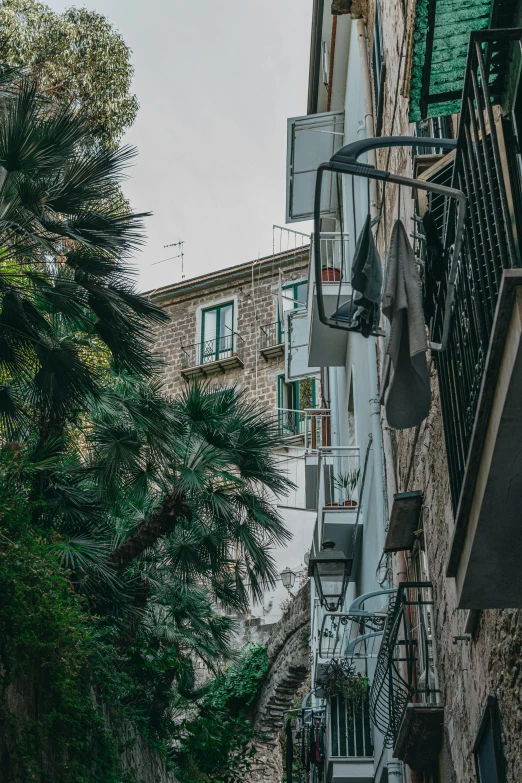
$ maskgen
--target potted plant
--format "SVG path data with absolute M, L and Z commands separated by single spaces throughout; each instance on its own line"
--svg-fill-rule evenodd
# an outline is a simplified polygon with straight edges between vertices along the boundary
M 324 282 L 337 282 L 341 280 L 341 273 L 339 268 L 323 266 L 321 274 L 322 280 Z
M 334 479 L 334 486 L 340 490 L 342 498 L 340 504 L 346 507 L 357 507 L 357 502 L 352 497 L 358 485 L 360 470 L 355 468 L 346 473 L 339 473 Z
M 368 691 L 368 679 L 356 670 L 355 666 L 349 662 L 346 658 L 337 659 L 333 658 L 326 666 L 318 683 L 324 696 L 328 698 L 339 696 L 356 704 L 360 704 L 365 698 Z

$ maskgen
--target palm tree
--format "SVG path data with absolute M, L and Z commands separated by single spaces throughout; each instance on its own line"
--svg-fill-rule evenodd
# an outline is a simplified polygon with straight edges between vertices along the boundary
M 134 291 L 130 254 L 143 242 L 143 214 L 122 211 L 113 199 L 118 183 L 136 151 L 128 147 L 106 151 L 86 149 L 87 125 L 71 108 L 55 108 L 41 97 L 27 78 L 18 78 L 14 88 L 0 93 L 0 419 L 7 437 L 16 437 L 30 421 L 36 420 L 42 442 L 61 437 L 65 423 L 76 419 L 85 408 L 88 399 L 98 395 L 108 362 L 142 376 L 150 376 L 159 368 L 150 351 L 151 335 L 146 326 L 167 319 L 164 313 Z M 4 84 L 13 85 L 13 75 L 4 71 Z

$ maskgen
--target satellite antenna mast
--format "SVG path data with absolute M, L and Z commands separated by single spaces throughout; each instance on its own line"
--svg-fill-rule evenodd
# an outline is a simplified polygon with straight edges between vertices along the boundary
M 174 247 L 179 248 L 180 252 L 176 255 L 162 260 L 158 262 L 155 262 L 151 265 L 157 265 L 165 262 L 169 260 L 173 260 L 181 257 L 181 265 L 182 279 L 186 278 L 185 277 L 184 270 L 184 242 L 185 241 L 181 240 L 177 242 L 164 245 L 163 247 L 166 248 Z

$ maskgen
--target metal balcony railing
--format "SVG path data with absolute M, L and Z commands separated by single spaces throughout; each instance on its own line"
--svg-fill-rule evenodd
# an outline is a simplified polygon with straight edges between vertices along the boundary
M 261 352 L 268 349 L 281 345 L 284 341 L 284 331 L 283 324 L 279 321 L 276 322 L 260 326 L 260 348 Z
M 360 460 L 360 452 L 358 448 L 346 447 L 328 447 L 319 449 L 319 466 L 318 505 L 323 508 L 335 509 L 344 508 L 357 508 L 362 495 Z
M 279 433 L 282 438 L 289 438 L 299 436 L 303 438 L 304 446 L 307 451 L 314 451 L 329 444 L 331 440 L 330 419 L 330 411 L 325 409 L 305 409 L 301 410 L 278 408 L 277 413 Z
M 332 697 L 329 701 L 327 718 L 329 745 L 329 758 L 371 757 L 373 753 L 373 746 L 371 733 L 368 695 L 359 702 L 349 700 L 341 696 Z
M 468 199 L 464 238 L 456 282 L 447 350 L 433 354 L 438 375 L 453 507 L 457 510 L 464 476 L 503 270 L 520 266 L 516 228 L 521 226 L 520 168 L 515 145 L 509 142 L 508 126 L 494 106 L 503 91 L 500 64 L 509 62 L 509 48 L 514 41 L 520 42 L 521 30 L 510 30 L 472 32 L 463 91 L 457 148 L 454 160 L 437 174 L 437 182 L 461 189 Z M 432 313 L 432 340 L 441 339 L 446 302 L 450 248 L 454 240 L 454 226 L 447 224 L 448 209 L 443 197 L 431 194 L 429 206 L 445 245 L 445 269 L 440 280 L 433 288 L 433 295 L 426 305 Z
M 323 282 L 340 282 L 338 281 L 350 282 L 351 278 L 351 274 L 349 248 L 349 238 L 347 234 L 343 234 L 331 232 L 321 232 L 319 241 L 320 241 L 322 276 Z M 312 235 L 312 242 L 311 249 L 316 239 L 315 235 Z M 313 260 L 313 248 L 310 255 Z
M 392 747 L 397 739 L 406 708 L 410 702 L 424 705 L 437 706 L 441 704 L 441 692 L 438 686 L 434 642 L 434 625 L 432 584 L 427 582 L 400 583 L 395 601 L 390 606 L 379 651 L 375 673 L 370 692 L 369 702 L 371 718 L 384 736 L 386 747 Z
M 226 336 L 209 340 L 204 340 L 191 345 L 181 347 L 181 363 L 182 371 L 194 368 L 203 368 L 207 365 L 217 365 L 223 372 L 227 367 L 243 365 L 244 349 L 244 340 L 236 332 Z

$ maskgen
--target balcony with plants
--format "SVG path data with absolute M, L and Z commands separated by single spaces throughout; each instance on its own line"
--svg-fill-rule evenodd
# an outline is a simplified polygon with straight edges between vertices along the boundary
M 348 234 L 321 232 L 319 239 L 312 235 L 309 276 L 310 283 L 309 300 L 309 365 L 314 366 L 345 366 L 348 335 L 346 332 L 333 330 L 321 323 L 318 315 L 314 263 L 314 243 L 320 241 L 322 291 L 324 306 L 329 315 L 352 298 L 351 269 L 350 243 Z
M 350 561 L 350 570 L 349 581 L 355 581 L 357 573 L 363 527 L 362 501 L 364 485 L 361 475 L 359 448 L 329 446 L 318 448 L 317 504 L 319 541 L 321 545 L 327 541 L 334 542 L 336 550 L 343 552 Z

